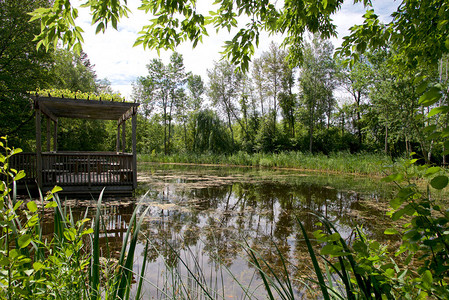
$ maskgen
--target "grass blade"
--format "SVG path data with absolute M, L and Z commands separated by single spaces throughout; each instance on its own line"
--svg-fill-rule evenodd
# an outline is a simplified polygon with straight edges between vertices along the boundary
M 318 263 L 314 250 L 308 237 L 304 227 L 298 217 L 297 218 L 297 222 L 298 222 L 300 226 L 307 246 L 309 253 L 311 259 L 315 270 L 322 293 L 325 300 L 330 300 L 330 297 L 327 288 L 326 284 L 325 284 L 323 275 Z
M 123 273 L 122 274 L 119 285 L 117 296 L 120 299 L 124 299 L 125 294 L 130 287 L 132 279 L 131 275 L 133 267 L 133 263 L 135 250 L 137 244 L 139 231 L 144 218 L 150 208 L 151 207 L 147 207 L 143 214 L 140 217 L 134 229 L 133 235 L 130 243 L 128 251 L 128 255 L 124 264 L 119 266 Z
M 145 269 L 147 258 L 148 253 L 148 249 L 149 241 L 147 240 L 146 242 L 143 259 L 141 272 L 140 276 L 137 290 L 136 295 L 136 299 L 138 300 L 142 297 L 140 297 L 143 281 L 143 280 L 145 273 Z
M 252 258 L 253 262 L 257 268 L 262 279 L 266 290 L 268 294 L 269 299 L 273 300 L 275 299 L 271 290 L 271 288 L 266 277 L 266 274 L 263 272 L 259 262 L 257 258 L 254 253 L 254 250 L 250 248 L 249 249 L 249 244 L 248 246 L 249 250 L 249 254 Z
M 104 188 L 103 188 L 98 199 L 95 219 L 94 224 L 94 235 L 93 239 L 92 258 L 92 263 L 90 280 L 91 292 L 91 299 L 97 299 L 99 296 L 100 272 L 100 268 L 99 255 L 100 257 L 99 248 L 99 239 L 100 227 L 101 209 L 101 205 L 103 196 Z

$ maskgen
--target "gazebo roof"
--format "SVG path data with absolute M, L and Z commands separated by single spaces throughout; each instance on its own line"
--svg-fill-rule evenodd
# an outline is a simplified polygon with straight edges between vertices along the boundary
M 70 118 L 89 119 L 112 120 L 119 120 L 123 121 L 129 118 L 137 112 L 138 103 L 89 100 L 74 99 L 51 97 L 45 97 L 33 96 L 35 109 L 39 109 L 47 116 L 54 120 L 60 117 Z

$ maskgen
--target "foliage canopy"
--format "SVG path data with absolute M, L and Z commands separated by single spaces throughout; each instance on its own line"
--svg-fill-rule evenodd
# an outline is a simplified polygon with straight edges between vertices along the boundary
M 146 25 L 141 30 L 135 44 L 152 49 L 169 49 L 173 50 L 182 43 L 188 41 L 195 47 L 213 26 L 216 31 L 236 29 L 236 32 L 230 41 L 225 42 L 223 54 L 244 70 L 248 69 L 250 60 L 254 53 L 255 46 L 259 44 L 260 32 L 265 31 L 271 34 L 281 34 L 285 36 L 283 45 L 291 47 L 289 57 L 295 64 L 302 59 L 302 45 L 305 33 L 309 32 L 320 34 L 322 38 L 328 38 L 336 35 L 336 27 L 332 22 L 331 16 L 339 10 L 344 0 L 310 1 L 306 0 L 296 1 L 286 0 L 281 8 L 276 1 L 265 0 L 261 1 L 232 1 L 220 0 L 214 2 L 213 10 L 203 14 L 196 0 L 158 1 L 154 0 L 142 0 L 139 9 L 151 14 L 155 17 Z M 48 48 L 59 40 L 69 48 L 74 48 L 79 51 L 83 41 L 82 30 L 75 22 L 79 12 L 72 4 L 70 0 L 56 0 L 51 8 L 39 8 L 33 12 L 31 20 L 40 20 L 42 32 L 35 38 L 39 41 L 37 47 L 43 46 Z M 121 18 L 128 17 L 129 9 L 126 1 L 90 0 L 81 6 L 90 8 L 92 16 L 92 24 L 96 26 L 96 32 L 105 31 L 109 24 L 116 29 Z M 370 0 L 356 0 L 353 2 L 362 2 L 366 6 L 370 6 Z M 242 27 L 242 20 L 248 20 Z

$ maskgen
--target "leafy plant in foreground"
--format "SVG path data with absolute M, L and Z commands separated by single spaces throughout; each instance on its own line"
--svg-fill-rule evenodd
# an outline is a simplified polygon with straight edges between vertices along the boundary
M 70 210 L 62 205 L 57 194 L 61 189 L 56 187 L 38 202 L 17 200 L 15 194 L 15 182 L 25 176 L 24 172 L 9 168 L 9 158 L 22 150 L 9 148 L 6 143 L 6 138 L 2 137 L 0 144 L 5 153 L 0 155 L 0 299 L 129 299 L 133 275 L 132 268 L 139 230 L 146 212 L 137 220 L 137 216 L 140 206 L 137 207 L 132 217 L 125 236 L 119 260 L 109 278 L 104 279 L 101 274 L 108 273 L 100 262 L 99 239 L 101 228 L 101 212 L 102 194 L 100 194 L 93 226 L 86 226 L 91 221 L 87 217 L 87 213 L 79 220 L 75 220 Z M 50 209 L 54 209 L 54 233 L 49 236 L 42 236 L 42 219 L 44 211 Z M 140 298 L 140 288 L 135 298 Z M 139 286 L 141 286 L 143 278 L 139 278 Z
M 439 299 L 447 299 L 449 295 L 448 281 L 449 277 L 449 210 L 443 208 L 431 197 L 430 186 L 424 194 L 410 178 L 428 178 L 432 187 L 436 189 L 442 189 L 446 187 L 449 181 L 441 167 L 415 166 L 416 159 L 405 163 L 404 172 L 390 175 L 383 180 L 389 182 L 395 181 L 400 188 L 395 198 L 390 201 L 391 209 L 388 213 L 396 224 L 404 224 L 384 230 L 386 235 L 398 235 L 401 239 L 400 245 L 394 253 L 395 260 L 384 245 L 368 238 L 361 229 L 355 228 L 356 236 L 354 241 L 348 242 L 342 238 L 331 221 L 323 217 L 319 216 L 323 230 L 314 231 L 315 240 L 321 245 L 320 255 L 326 265 L 330 267 L 331 274 L 325 275 L 318 261 L 316 253 L 299 219 L 299 223 L 306 242 L 322 294 L 325 299 L 336 298 L 347 299 L 394 299 L 398 298 L 413 299 L 424 299 L 428 297 Z

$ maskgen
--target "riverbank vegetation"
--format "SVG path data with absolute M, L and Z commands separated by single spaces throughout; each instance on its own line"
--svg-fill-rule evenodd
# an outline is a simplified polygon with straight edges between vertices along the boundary
M 139 163 L 148 162 L 168 163 L 205 164 L 235 166 L 268 167 L 269 168 L 285 168 L 305 170 L 324 171 L 370 175 L 373 176 L 383 176 L 390 172 L 393 167 L 393 161 L 390 157 L 383 154 L 361 153 L 352 154 L 347 152 L 332 153 L 328 155 L 320 154 L 311 154 L 299 152 L 263 153 L 259 153 L 249 154 L 245 152 L 239 152 L 234 154 L 191 154 L 183 153 L 168 155 L 142 154 L 138 155 L 138 159 Z

